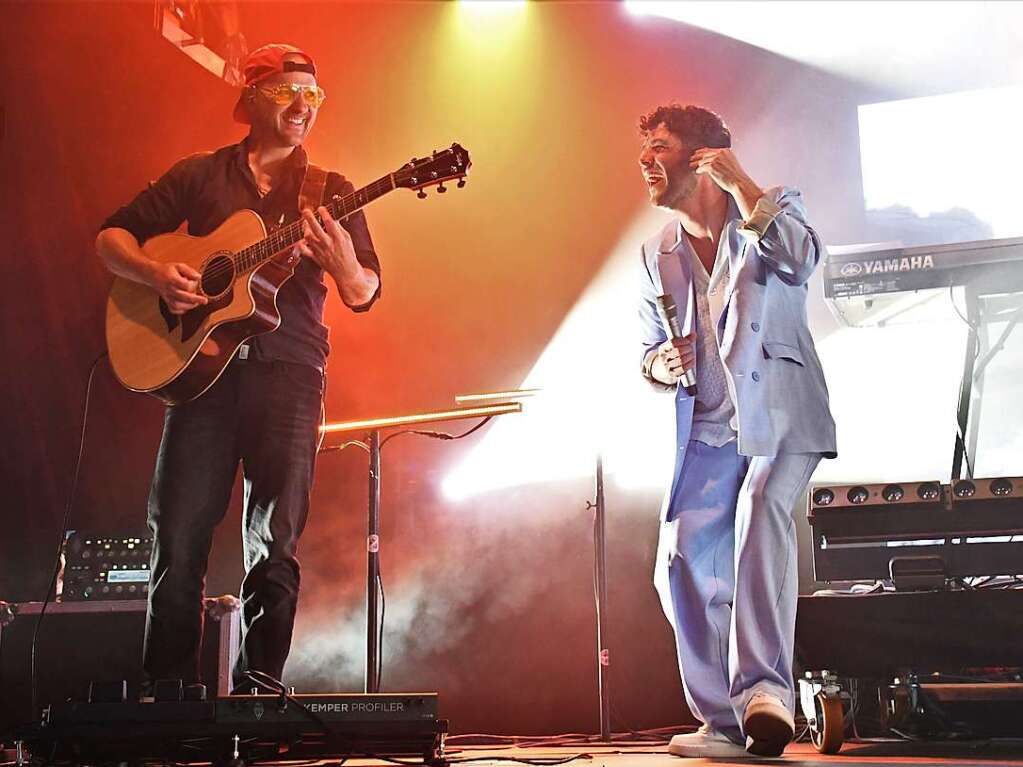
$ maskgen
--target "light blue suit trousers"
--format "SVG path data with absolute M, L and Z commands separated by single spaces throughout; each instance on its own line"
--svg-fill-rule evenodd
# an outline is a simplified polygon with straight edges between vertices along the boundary
M 767 692 L 780 698 L 792 711 L 795 701 L 792 663 L 797 592 L 797 540 L 792 508 L 805 489 L 821 457 L 819 453 L 794 453 L 749 457 L 738 454 L 735 440 L 715 449 L 698 441 L 689 441 L 674 501 L 662 523 L 654 579 L 663 609 L 674 631 L 685 696 L 694 717 L 739 743 L 746 742 L 741 726 L 744 707 L 754 692 Z

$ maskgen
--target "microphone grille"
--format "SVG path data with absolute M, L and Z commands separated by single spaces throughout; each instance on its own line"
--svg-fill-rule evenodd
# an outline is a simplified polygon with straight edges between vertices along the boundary
M 671 314 L 677 312 L 677 306 L 673 297 L 669 294 L 658 295 L 656 299 L 657 303 L 659 309 L 667 314 Z

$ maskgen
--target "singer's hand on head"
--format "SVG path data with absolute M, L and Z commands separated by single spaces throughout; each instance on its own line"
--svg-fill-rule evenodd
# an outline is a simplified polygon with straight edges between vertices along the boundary
M 744 219 L 749 219 L 758 200 L 764 195 L 763 191 L 744 170 L 732 151 L 726 148 L 701 148 L 695 150 L 690 157 L 690 167 L 697 175 L 706 174 L 722 189 L 733 196 Z
M 676 384 L 686 370 L 691 370 L 695 363 L 696 355 L 693 340 L 694 336 L 690 334 L 682 338 L 668 340 L 661 344 L 654 357 L 650 370 L 651 376 L 665 384 Z

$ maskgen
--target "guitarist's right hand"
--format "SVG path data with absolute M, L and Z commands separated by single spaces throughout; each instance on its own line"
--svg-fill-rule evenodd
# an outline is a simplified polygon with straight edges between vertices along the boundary
M 201 274 L 186 263 L 155 263 L 153 269 L 150 283 L 151 287 L 159 293 L 173 314 L 181 314 L 197 306 L 208 303 L 208 299 L 197 292 Z

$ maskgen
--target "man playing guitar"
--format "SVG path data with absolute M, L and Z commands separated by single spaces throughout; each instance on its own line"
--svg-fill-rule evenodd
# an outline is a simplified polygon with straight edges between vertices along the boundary
M 187 264 L 148 259 L 141 247 L 150 237 L 175 230 L 186 220 L 190 236 L 207 235 L 240 209 L 255 210 L 269 230 L 302 219 L 304 235 L 289 256 L 294 272 L 275 294 L 280 326 L 243 344 L 213 385 L 195 399 L 168 407 L 147 511 L 154 539 L 143 664 L 148 680 L 181 679 L 186 685 L 199 683 L 198 657 L 203 625 L 202 596 L 213 530 L 225 515 L 239 461 L 244 479 L 243 539 L 245 576 L 241 587 L 243 630 L 241 651 L 233 678 L 234 689 L 249 689 L 246 671 L 260 671 L 280 680 L 290 646 L 300 581 L 297 544 L 307 519 L 321 413 L 328 332 L 322 321 L 327 290 L 323 273 L 330 274 L 344 303 L 357 313 L 369 309 L 380 293 L 380 268 L 363 212 L 357 211 L 339 224 L 320 206 L 318 218 L 309 207 L 300 210 L 300 197 L 318 204 L 352 188 L 339 173 L 326 174 L 308 163 L 302 145 L 326 96 L 317 83 L 314 59 L 293 46 L 271 44 L 253 51 L 243 66 L 245 85 L 234 111 L 235 120 L 252 126 L 243 142 L 179 161 L 166 174 L 104 222 L 95 246 L 106 267 L 119 277 L 149 286 L 162 299 L 169 321 L 209 302 L 199 271 Z

